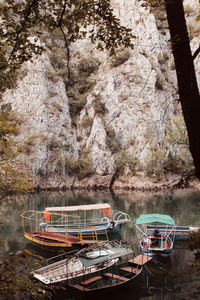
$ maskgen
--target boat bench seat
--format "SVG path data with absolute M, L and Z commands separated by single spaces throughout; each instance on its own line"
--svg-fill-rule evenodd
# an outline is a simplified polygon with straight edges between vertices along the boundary
M 81 282 L 82 285 L 86 285 L 96 281 L 102 278 L 102 276 L 96 276 L 94 277 L 93 277 L 87 280 Z
M 70 284 L 68 285 L 74 288 L 82 291 L 85 291 L 90 290 L 84 286 L 82 286 L 78 284 Z
M 127 281 L 128 279 L 128 278 L 114 274 L 110 273 L 105 273 L 104 276 L 107 277 L 108 277 L 120 280 L 121 281 Z
M 120 268 L 120 270 L 127 271 L 127 272 L 136 274 L 140 273 L 141 269 L 139 268 L 127 267 L 124 267 Z

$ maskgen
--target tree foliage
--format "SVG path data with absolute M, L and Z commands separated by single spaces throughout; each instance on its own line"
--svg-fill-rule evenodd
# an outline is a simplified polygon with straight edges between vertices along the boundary
M 1 70 L 0 81 L 0 91 L 3 92 L 8 88 L 12 88 L 16 80 L 17 71 L 24 62 L 31 59 L 35 55 L 41 54 L 45 47 L 40 43 L 39 39 L 44 32 L 52 33 L 59 29 L 64 36 L 66 48 L 71 42 L 75 42 L 77 39 L 88 38 L 96 45 L 98 49 L 107 49 L 112 55 L 117 47 L 126 46 L 124 47 L 132 46 L 131 40 L 133 37 L 131 30 L 121 25 L 119 19 L 114 15 L 113 10 L 110 4 L 110 0 L 64 0 L 23 0 L 19 1 L 11 0 L 6 0 L 0 3 L 0 15 L 1 19 L 0 36 L 0 66 Z
M 28 183 L 28 182 L 24 173 L 20 168 L 19 162 L 17 161 L 17 157 L 19 153 L 18 148 L 18 144 L 14 141 L 13 136 L 19 132 L 20 128 L 20 122 L 15 115 L 11 112 L 0 112 L 0 189 L 1 197 L 11 193 L 15 193 L 27 191 L 32 189 L 32 185 Z
M 55 287 L 47 287 L 43 286 L 40 282 L 34 282 L 29 274 L 31 269 L 35 268 L 36 264 L 31 257 L 23 255 L 17 255 L 13 254 L 8 257 L 0 257 L 1 261 L 0 268 L 0 297 L 2 300 L 15 299 L 29 299 L 30 296 L 32 300 L 37 299 L 44 299 L 44 294 L 46 299 L 50 299 L 53 291 Z

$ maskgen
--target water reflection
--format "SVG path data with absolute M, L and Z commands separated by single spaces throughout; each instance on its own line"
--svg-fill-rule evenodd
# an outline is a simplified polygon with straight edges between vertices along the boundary
M 106 202 L 111 204 L 113 208 L 126 212 L 130 215 L 133 222 L 125 224 L 122 228 L 121 234 L 122 238 L 133 243 L 137 255 L 139 252 L 138 244 L 135 236 L 134 221 L 140 214 L 149 213 L 162 213 L 171 215 L 179 225 L 189 225 L 200 226 L 200 192 L 189 190 L 180 190 L 171 195 L 170 193 L 130 191 L 118 191 L 114 194 L 107 191 L 92 192 L 82 191 L 60 192 L 43 192 L 32 195 L 8 198 L 0 204 L 0 219 L 2 224 L 0 224 L 0 237 L 6 240 L 6 247 L 5 252 L 7 253 L 25 249 L 32 251 L 37 255 L 38 249 L 29 249 L 22 235 L 22 229 L 20 215 L 25 211 L 30 209 L 43 211 L 48 206 L 59 206 L 76 205 L 98 203 Z M 187 292 L 191 290 L 192 280 L 192 273 L 185 268 L 192 263 L 193 253 L 187 249 L 185 243 L 176 247 L 173 251 L 171 257 L 171 263 L 167 267 L 153 266 L 152 269 L 145 273 L 145 277 L 140 289 L 136 291 L 126 291 L 126 299 L 142 299 L 146 300 L 171 299 L 191 299 Z M 60 298 L 54 298 L 57 299 L 74 299 L 74 296 L 65 294 Z M 114 300 L 124 298 L 123 294 L 116 296 L 112 296 Z M 38 255 L 51 257 L 51 253 L 47 255 L 47 253 L 43 254 L 39 253 Z M 187 296 L 183 296 L 185 292 Z

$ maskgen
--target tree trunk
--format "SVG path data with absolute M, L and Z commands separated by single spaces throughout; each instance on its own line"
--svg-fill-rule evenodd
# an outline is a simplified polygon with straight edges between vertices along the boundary
M 200 180 L 200 97 L 196 78 L 192 55 L 190 47 L 190 43 L 188 35 L 182 0 L 165 0 L 165 4 L 166 8 L 167 16 L 171 38 L 172 49 L 174 57 L 175 64 L 177 76 L 178 86 L 178 90 L 184 118 L 187 130 L 189 142 L 189 147 L 193 160 L 195 168 L 196 174 L 195 174 Z

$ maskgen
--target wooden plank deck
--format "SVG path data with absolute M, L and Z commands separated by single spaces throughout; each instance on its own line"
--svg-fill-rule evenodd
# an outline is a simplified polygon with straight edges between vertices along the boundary
M 33 237 L 37 237 L 44 238 L 57 241 L 60 242 L 69 242 L 76 243 L 78 240 L 78 238 L 71 235 L 66 234 L 62 234 L 51 232 L 39 231 L 35 231 L 32 235 Z
M 148 255 L 141 254 L 139 255 L 134 258 L 129 260 L 129 263 L 132 263 L 137 265 L 141 265 L 141 266 L 145 264 L 151 260 L 152 260 L 152 257 L 146 256 Z
M 105 273 L 104 276 L 107 277 L 108 277 L 120 280 L 121 281 L 128 281 L 128 278 L 121 276 L 111 273 Z
M 126 271 L 130 273 L 139 274 L 141 271 L 142 270 L 138 268 L 128 267 L 123 267 L 119 269 L 125 271 Z
M 94 282 L 102 278 L 102 276 L 96 276 L 94 277 L 93 277 L 87 280 L 81 282 L 82 285 L 86 285 Z
M 99 244 L 105 242 L 105 241 L 91 240 L 83 240 L 85 239 L 81 240 L 75 243 L 78 244 L 84 245 L 87 244 Z
M 78 284 L 70 284 L 69 286 L 73 287 L 73 288 L 83 291 L 87 290 L 85 291 L 90 290 L 84 286 L 84 287 Z

